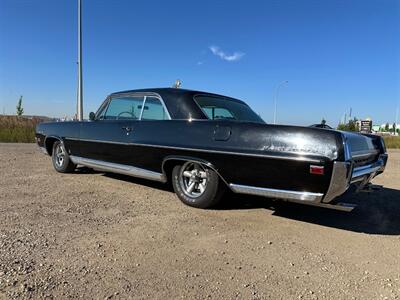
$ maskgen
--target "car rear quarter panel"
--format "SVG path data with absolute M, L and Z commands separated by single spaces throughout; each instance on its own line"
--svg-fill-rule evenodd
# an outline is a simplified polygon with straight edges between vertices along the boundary
M 283 127 L 251 123 L 204 121 L 162 121 L 158 122 L 141 122 L 135 130 L 132 151 L 138 159 L 134 159 L 131 164 L 160 172 L 160 162 L 170 156 L 198 158 L 210 162 L 221 175 L 226 182 L 261 187 L 314 192 L 325 192 L 329 185 L 332 170 L 333 162 L 337 155 L 338 136 L 332 132 L 315 129 L 281 126 Z M 228 140 L 216 140 L 216 128 L 223 126 L 229 128 L 231 132 Z M 310 165 L 324 166 L 325 171 L 324 175 L 318 175 L 310 174 Z M 295 146 L 289 143 L 294 137 L 304 144 Z M 300 151 L 307 146 L 309 152 Z

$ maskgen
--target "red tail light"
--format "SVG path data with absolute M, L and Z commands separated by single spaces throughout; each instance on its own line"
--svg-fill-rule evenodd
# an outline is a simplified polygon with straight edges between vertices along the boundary
M 310 165 L 310 174 L 320 175 L 324 175 L 324 166 L 322 166 Z

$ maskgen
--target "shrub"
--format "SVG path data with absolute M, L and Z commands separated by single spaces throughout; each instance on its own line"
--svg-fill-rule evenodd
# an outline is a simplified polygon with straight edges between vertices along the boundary
M 34 118 L 30 119 L 21 117 L 13 116 L 0 116 L 0 142 L 12 142 L 33 143 L 35 140 L 35 128 L 37 124 L 44 120 L 38 118 Z
M 384 138 L 385 144 L 387 148 L 391 148 L 400 149 L 400 136 L 384 136 Z

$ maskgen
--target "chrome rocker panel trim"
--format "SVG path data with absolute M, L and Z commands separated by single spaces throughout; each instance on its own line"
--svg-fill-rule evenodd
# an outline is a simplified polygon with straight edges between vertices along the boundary
M 302 192 L 288 190 L 274 189 L 258 187 L 244 185 L 234 184 L 229 184 L 229 186 L 233 192 L 237 193 L 253 195 L 260 196 L 290 200 L 295 200 L 305 202 L 320 202 L 324 194 L 320 193 Z
M 163 174 L 132 166 L 102 161 L 86 158 L 75 156 L 70 156 L 71 161 L 75 164 L 81 165 L 95 169 L 101 171 L 111 172 L 126 175 L 157 181 L 162 182 L 166 182 L 167 180 L 164 174 Z

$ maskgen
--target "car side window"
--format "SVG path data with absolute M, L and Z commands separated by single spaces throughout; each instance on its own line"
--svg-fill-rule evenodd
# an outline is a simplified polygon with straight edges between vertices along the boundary
M 148 97 L 150 96 L 146 97 L 143 109 L 143 111 L 141 119 L 144 120 L 165 120 L 169 119 L 168 115 L 164 108 L 164 107 L 159 99 L 155 97 Z
M 104 115 L 103 119 L 108 120 L 139 120 L 143 103 L 144 97 L 139 97 L 127 96 L 125 97 L 116 97 L 112 98 Z
M 205 112 L 209 119 L 213 120 L 216 119 L 235 119 L 235 118 L 232 113 L 228 110 L 224 108 L 221 108 L 213 106 L 206 106 L 202 107 L 204 112 Z

